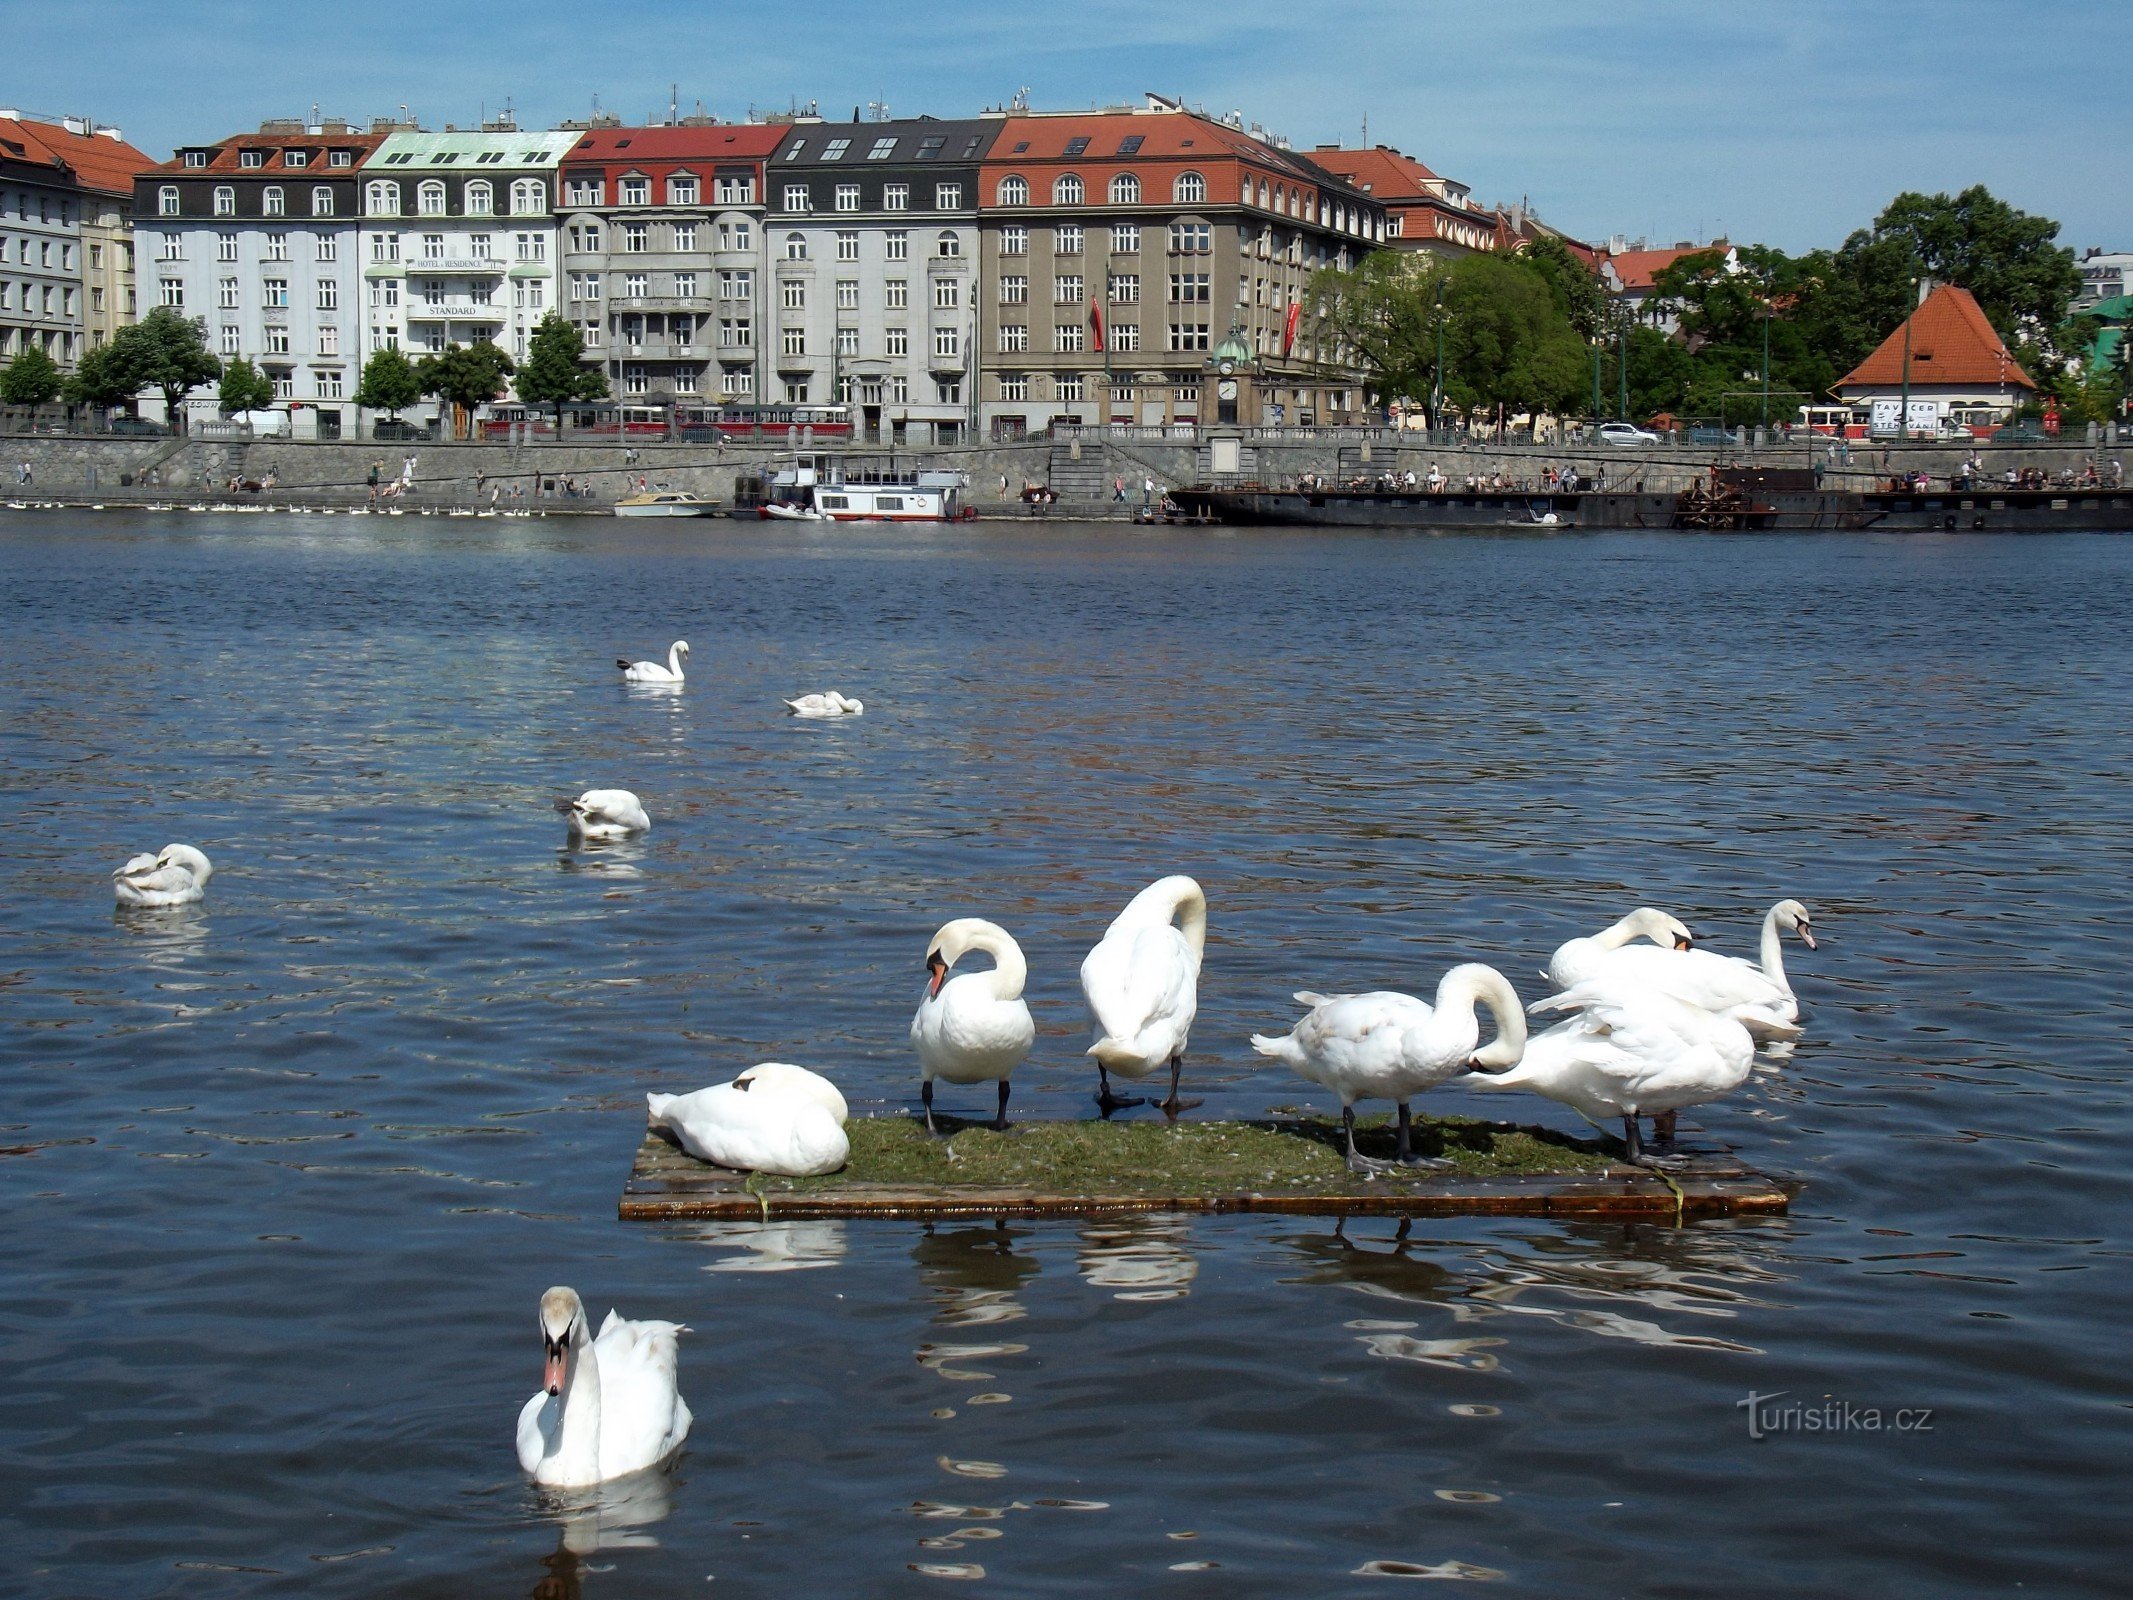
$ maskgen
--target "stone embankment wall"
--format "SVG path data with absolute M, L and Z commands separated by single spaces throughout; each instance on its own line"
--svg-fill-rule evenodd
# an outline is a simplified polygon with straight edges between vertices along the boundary
M 232 475 L 256 481 L 274 474 L 282 502 L 340 504 L 363 500 L 371 464 L 396 477 L 407 454 L 416 457 L 417 505 L 466 505 L 494 484 L 517 505 L 550 500 L 566 478 L 591 491 L 590 501 L 562 501 L 564 508 L 591 510 L 646 482 L 728 501 L 739 477 L 767 475 L 784 449 L 706 444 L 646 444 L 629 464 L 617 444 L 369 443 L 8 436 L 0 439 L 0 499 L 17 496 L 16 468 L 29 462 L 33 497 L 121 502 L 218 494 Z M 1454 482 L 1500 474 L 1528 486 L 1550 465 L 1602 477 L 1607 488 L 1676 490 L 1715 465 L 1823 466 L 1828 486 L 1866 488 L 1882 471 L 1883 449 L 1854 445 L 1850 468 L 1832 462 L 1822 446 L 1735 452 L 1695 447 L 1425 445 L 1329 438 L 1242 442 L 1238 479 L 1277 484 L 1308 474 L 1335 481 L 1436 468 Z M 967 469 L 973 501 L 984 507 L 1014 503 L 1023 485 L 1054 483 L 1069 503 L 1109 502 L 1120 478 L 1134 504 L 1151 477 L 1159 490 L 1209 479 L 1213 460 L 1206 443 L 1085 438 L 1078 443 L 1042 441 L 899 453 L 898 461 Z M 1978 446 L 1990 472 L 2012 465 L 2060 471 L 2119 454 L 2117 446 Z M 1970 453 L 1967 445 L 1922 444 L 1890 448 L 1888 471 L 1923 470 L 1943 479 Z M 138 482 L 149 467 L 158 473 L 153 487 Z

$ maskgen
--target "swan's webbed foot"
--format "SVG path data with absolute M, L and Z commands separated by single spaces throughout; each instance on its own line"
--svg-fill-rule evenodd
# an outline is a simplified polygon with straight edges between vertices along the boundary
M 1168 1119 L 1174 1122 L 1182 1111 L 1203 1105 L 1203 1101 L 1199 1099 L 1185 1100 L 1179 1096 L 1179 1077 L 1181 1069 L 1181 1058 L 1174 1058 L 1171 1063 L 1171 1083 L 1169 1097 L 1158 1104 Z
M 1449 1170 L 1457 1165 L 1451 1158 L 1429 1157 L 1410 1152 L 1398 1158 L 1398 1166 L 1412 1170 Z
M 1410 1169 L 1447 1169 L 1456 1164 L 1449 1159 L 1419 1155 L 1413 1148 L 1413 1133 L 1411 1107 L 1404 1099 L 1397 1104 L 1396 1160 L 1400 1166 Z
M 924 1115 L 925 1130 L 929 1137 L 937 1139 L 944 1139 L 948 1137 L 935 1124 L 933 1113 L 933 1082 L 928 1078 L 922 1082 L 921 1096 Z
M 1350 1172 L 1359 1176 L 1373 1177 L 1391 1170 L 1394 1163 L 1363 1156 L 1357 1151 L 1355 1143 L 1355 1116 L 1352 1105 L 1343 1105 L 1343 1122 L 1345 1137 L 1345 1162 Z
M 1687 1165 L 1689 1158 L 1679 1154 L 1657 1153 L 1647 1148 L 1643 1142 L 1638 1116 L 1626 1113 L 1623 1118 L 1626 1159 L 1630 1164 L 1652 1170 L 1667 1170 Z M 1671 1127 L 1671 1114 L 1662 1114 L 1655 1122 L 1665 1119 Z
M 1118 1110 L 1147 1104 L 1145 1097 L 1120 1097 L 1113 1092 L 1109 1083 L 1107 1070 L 1099 1066 L 1100 1087 L 1096 1099 L 1102 1118 L 1107 1119 Z

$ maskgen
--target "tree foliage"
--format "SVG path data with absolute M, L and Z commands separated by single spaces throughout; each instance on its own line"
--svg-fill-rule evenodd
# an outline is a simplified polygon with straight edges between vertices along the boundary
M 128 396 L 150 388 L 160 392 L 174 427 L 181 421 L 180 403 L 188 392 L 219 377 L 222 362 L 207 349 L 204 321 L 185 318 L 170 307 L 157 307 L 139 322 L 119 329 L 108 347 L 108 372 L 114 384 L 122 384 Z
M 421 398 L 423 387 L 414 367 L 399 349 L 388 346 L 377 351 L 366 361 L 353 397 L 355 404 L 368 409 L 384 411 L 394 416 Z
M 10 363 L 0 371 L 0 399 L 11 405 L 34 407 L 44 405 L 59 397 L 63 389 L 63 379 L 57 364 L 38 345 L 24 344 Z
M 225 364 L 218 390 L 218 406 L 225 415 L 268 408 L 274 399 L 271 379 L 247 359 L 239 357 Z
M 552 312 L 542 318 L 529 340 L 527 360 L 518 372 L 515 386 L 520 399 L 529 404 L 555 406 L 560 427 L 561 406 L 567 402 L 603 399 L 610 391 L 604 372 L 583 362 L 583 339 L 577 327 L 562 315 Z
M 460 424 L 463 414 L 506 393 L 506 380 L 516 369 L 511 357 L 492 341 L 484 339 L 467 346 L 454 345 L 441 352 L 424 358 L 414 369 L 423 393 L 439 398 L 454 409 L 454 436 L 464 432 Z
M 1352 270 L 1324 269 L 1315 276 L 1307 297 L 1320 340 L 1338 343 L 1347 352 L 1347 359 L 1362 370 L 1367 389 L 1382 402 L 1428 399 L 1432 391 L 1436 361 L 1436 277 L 1425 260 L 1395 251 L 1374 251 Z
M 64 396 L 70 404 L 105 409 L 116 407 L 132 397 L 136 391 L 113 360 L 111 346 L 94 347 L 84 354 L 73 373 L 65 381 Z

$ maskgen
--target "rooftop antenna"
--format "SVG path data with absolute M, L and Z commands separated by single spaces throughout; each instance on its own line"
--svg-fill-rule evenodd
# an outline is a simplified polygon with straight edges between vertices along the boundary
M 869 119 L 878 122 L 885 122 L 890 120 L 890 107 L 886 100 L 876 100 L 868 102 L 867 111 Z
M 678 82 L 670 85 L 670 100 L 668 110 L 668 120 L 670 125 L 677 122 L 679 118 L 678 103 Z
M 1365 150 L 1370 148 L 1370 141 L 1367 110 L 1362 114 L 1361 128 L 1362 146 Z

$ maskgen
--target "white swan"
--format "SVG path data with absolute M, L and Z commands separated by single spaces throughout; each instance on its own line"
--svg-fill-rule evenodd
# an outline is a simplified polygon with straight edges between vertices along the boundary
M 1640 907 L 1596 935 L 1569 940 L 1556 949 L 1544 974 L 1557 990 L 1567 989 L 1594 975 L 1602 961 L 1641 937 L 1663 948 L 1687 950 L 1693 940 L 1690 931 L 1681 921 L 1656 908 Z
M 1743 1023 L 1638 985 L 1614 983 L 1598 978 L 1538 1002 L 1534 1009 L 1577 1010 L 1572 1018 L 1528 1040 L 1516 1065 L 1502 1072 L 1479 1072 L 1462 1081 L 1462 1087 L 1486 1090 L 1528 1089 L 1570 1107 L 1597 1124 L 1619 1117 L 1631 1162 L 1650 1166 L 1660 1161 L 1645 1152 L 1637 1120 L 1642 1114 L 1664 1119 L 1681 1109 L 1721 1097 L 1745 1083 L 1752 1069 L 1754 1043 Z
M 1100 1083 L 1098 1100 L 1105 1113 L 1144 1101 L 1114 1096 L 1108 1083 L 1111 1071 L 1139 1080 L 1169 1065 L 1172 1089 L 1162 1108 L 1173 1117 L 1193 1103 L 1178 1098 L 1178 1077 L 1196 1007 L 1196 988 L 1206 937 L 1206 900 L 1201 886 L 1189 876 L 1175 875 L 1158 880 L 1133 898 L 1082 962 L 1080 977 L 1095 1039 L 1086 1053 L 1098 1060 Z
M 155 909 L 169 908 L 200 901 L 214 869 L 204 853 L 188 844 L 170 844 L 158 854 L 137 854 L 112 873 L 115 898 L 121 906 Z
M 832 1083 L 807 1069 L 782 1063 L 764 1063 L 732 1081 L 679 1096 L 654 1093 L 647 1095 L 649 1124 L 670 1130 L 684 1150 L 704 1161 L 727 1168 L 785 1176 L 809 1176 L 831 1172 L 844 1165 L 849 1155 L 845 1101 Z
M 979 918 L 961 918 L 943 924 L 929 943 L 926 959 L 928 985 L 908 1031 L 922 1067 L 921 1095 L 928 1132 L 933 1131 L 933 1085 L 936 1078 L 958 1084 L 997 1081 L 998 1104 L 994 1129 L 1005 1130 L 1011 1072 L 1027 1057 L 1035 1038 L 1034 1022 L 1022 995 L 1028 968 L 1017 942 L 1000 926 Z M 993 956 L 992 969 L 947 976 L 961 956 L 974 950 Z
M 811 693 L 783 702 L 798 716 L 806 718 L 831 718 L 863 714 L 864 706 L 861 700 L 845 696 L 838 691 L 832 690 L 824 693 Z
M 681 1447 L 693 1419 L 678 1389 L 678 1335 L 687 1328 L 668 1321 L 626 1321 L 611 1309 L 596 1338 L 589 1337 L 583 1304 L 575 1290 L 561 1286 L 548 1289 L 541 1298 L 539 1321 L 545 1353 L 544 1387 L 526 1402 L 517 1421 L 517 1452 L 521 1467 L 540 1485 L 562 1488 L 584 1487 L 663 1463 Z
M 1642 986 L 1711 1012 L 1731 1016 L 1742 1023 L 1758 1043 L 1798 1039 L 1800 1008 L 1784 969 L 1780 935 L 1795 930 L 1810 950 L 1816 948 L 1807 907 L 1789 898 L 1770 907 L 1761 926 L 1761 964 L 1704 950 L 1633 947 L 1612 950 L 1594 962 L 1586 976 L 1601 978 L 1611 984 Z
M 554 801 L 554 809 L 565 815 L 571 836 L 576 839 L 603 841 L 622 839 L 648 830 L 652 823 L 638 796 L 629 790 L 587 790 L 575 799 L 560 797 Z
M 680 683 L 684 681 L 683 664 L 689 654 L 690 648 L 686 641 L 676 641 L 671 647 L 665 664 L 647 660 L 631 662 L 625 658 L 617 658 L 617 666 L 622 670 L 625 681 L 645 683 Z
M 1355 1102 L 1360 1099 L 1391 1099 L 1397 1106 L 1397 1160 L 1404 1165 L 1446 1165 L 1413 1154 L 1409 1097 L 1449 1080 L 1474 1067 L 1508 1066 L 1518 1060 L 1528 1033 L 1518 996 L 1504 975 L 1483 964 L 1464 964 L 1447 971 L 1437 988 L 1434 1006 L 1406 994 L 1384 991 L 1334 997 L 1298 991 L 1296 1001 L 1313 1009 L 1285 1036 L 1252 1035 L 1251 1042 L 1258 1054 L 1283 1061 L 1303 1077 L 1335 1091 L 1340 1096 L 1349 1167 L 1358 1172 L 1382 1170 L 1389 1164 L 1359 1156 L 1354 1143 Z M 1495 1018 L 1499 1036 L 1478 1053 L 1477 1002 L 1485 1003 Z

